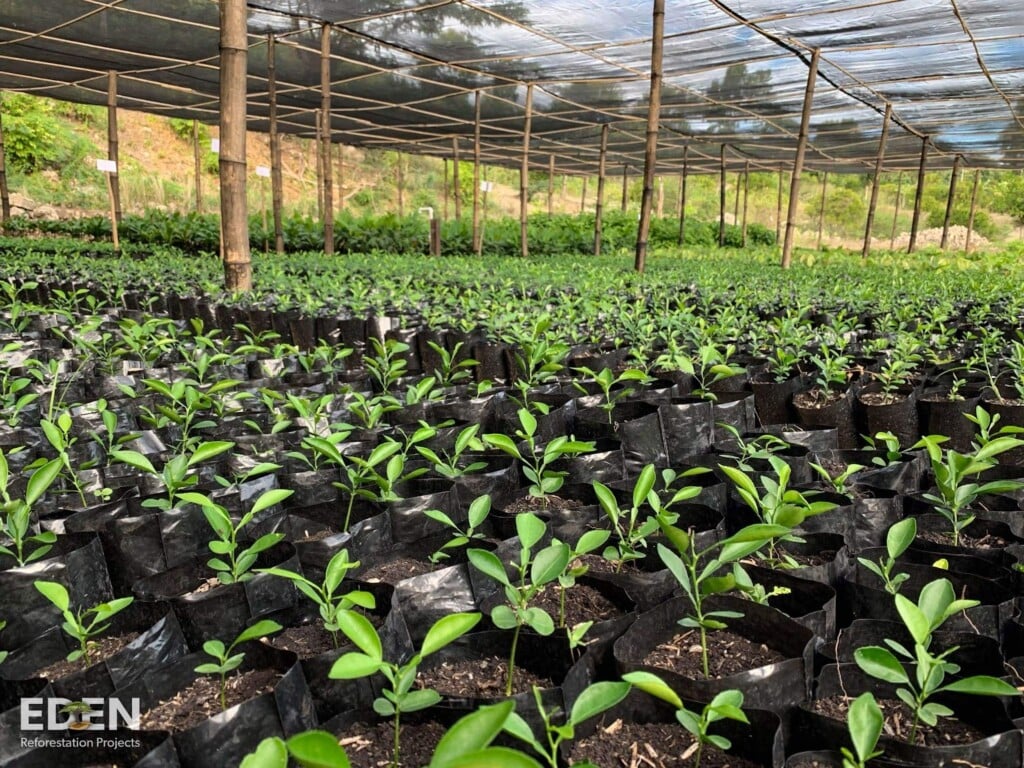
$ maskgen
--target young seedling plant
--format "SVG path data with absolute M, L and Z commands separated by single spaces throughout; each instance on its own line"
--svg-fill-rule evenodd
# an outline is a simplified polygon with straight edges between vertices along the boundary
M 947 659 L 959 648 L 953 647 L 935 655 L 930 649 L 933 633 L 948 619 L 979 604 L 977 600 L 957 599 L 951 581 L 940 579 L 923 586 L 916 604 L 901 594 L 894 595 L 895 607 L 914 642 L 912 650 L 891 639 L 885 639 L 886 646 L 868 646 L 857 649 L 854 654 L 855 661 L 864 672 L 872 677 L 897 686 L 896 694 L 914 715 L 907 742 L 914 744 L 920 723 L 935 727 L 939 718 L 954 715 L 953 710 L 931 699 L 942 692 L 992 696 L 1017 696 L 1021 693 L 1010 684 L 996 677 L 979 675 L 963 678 L 945 684 L 945 677 L 959 673 L 960 667 Z
M 491 499 L 489 495 L 483 495 L 474 499 L 470 504 L 467 515 L 468 517 L 465 530 L 446 513 L 440 510 L 433 509 L 423 512 L 426 516 L 440 523 L 448 528 L 452 535 L 439 549 L 430 555 L 429 559 L 431 563 L 437 564 L 450 558 L 450 551 L 460 549 L 468 545 L 471 541 L 486 538 L 480 530 L 489 515 L 491 508 Z
M 68 654 L 67 661 L 72 662 L 82 659 L 87 667 L 93 662 L 90 652 L 94 644 L 94 639 L 110 628 L 109 620 L 115 615 L 132 604 L 134 598 L 130 597 L 119 598 L 84 609 L 76 611 L 71 610 L 69 593 L 64 586 L 57 582 L 38 580 L 33 582 L 36 589 L 60 611 L 64 620 L 62 626 L 65 632 L 79 643 L 79 647 Z
M 206 641 L 203 645 L 203 651 L 216 661 L 202 664 L 195 668 L 195 673 L 211 675 L 218 675 L 220 679 L 220 700 L 222 711 L 227 711 L 227 677 L 229 673 L 237 669 L 243 662 L 245 653 L 234 653 L 235 648 L 243 643 L 275 633 L 282 629 L 281 625 L 271 620 L 261 620 L 245 629 L 226 648 L 223 642 L 217 639 Z
M 143 507 L 166 511 L 174 508 L 187 488 L 197 485 L 198 479 L 194 469 L 199 465 L 231 450 L 236 444 L 228 441 L 211 441 L 196 444 L 176 455 L 165 463 L 162 469 L 158 472 L 148 457 L 138 451 L 122 449 L 111 451 L 111 458 L 152 476 L 160 480 L 166 493 L 165 498 L 149 498 L 142 501 Z
M 343 654 L 332 666 L 328 676 L 333 679 L 356 679 L 379 673 L 383 675 L 390 687 L 382 689 L 382 695 L 373 702 L 374 711 L 381 716 L 393 718 L 394 740 L 391 766 L 400 766 L 400 730 L 402 713 L 415 712 L 434 705 L 442 700 L 436 690 L 424 688 L 413 689 L 420 665 L 426 657 L 442 649 L 475 627 L 482 617 L 480 613 L 455 613 L 442 617 L 429 628 L 419 651 L 403 664 L 388 661 L 384 659 L 382 642 L 376 630 L 366 617 L 351 611 L 343 611 L 336 616 L 340 629 L 359 650 Z
M 841 747 L 842 768 L 867 768 L 869 761 L 883 754 L 883 750 L 878 750 L 877 745 L 884 723 L 883 715 L 872 693 L 867 691 L 856 698 L 848 707 L 847 726 L 850 737 L 852 749 L 847 747 Z
M 335 648 L 338 648 L 338 634 L 340 630 L 338 618 L 342 612 L 357 607 L 367 610 L 373 610 L 376 606 L 375 598 L 371 593 L 361 590 L 354 590 L 344 594 L 337 594 L 346 572 L 360 566 L 360 561 L 350 561 L 348 551 L 343 549 L 335 554 L 328 563 L 323 582 L 319 585 L 302 575 L 286 569 L 274 567 L 263 569 L 257 569 L 256 573 L 265 573 L 289 580 L 305 595 L 318 606 L 324 629 L 331 633 Z
M 861 557 L 856 558 L 861 565 L 881 579 L 887 592 L 892 595 L 898 594 L 902 585 L 909 577 L 909 573 L 893 573 L 899 557 L 905 553 L 916 537 L 917 529 L 917 523 L 915 518 L 909 517 L 891 526 L 886 536 L 886 555 L 877 562 Z
M 492 609 L 491 618 L 496 627 L 513 631 L 506 681 L 506 694 L 511 697 L 518 639 L 523 626 L 528 626 L 540 635 L 551 635 L 555 629 L 554 620 L 543 608 L 529 605 L 545 586 L 554 583 L 567 569 L 571 555 L 570 546 L 561 542 L 554 542 L 534 552 L 546 532 L 546 527 L 541 519 L 530 513 L 521 513 L 516 516 L 516 527 L 520 550 L 518 562 L 512 562 L 515 578 L 510 580 L 503 562 L 492 552 L 480 549 L 469 549 L 467 555 L 471 564 L 482 573 L 498 582 L 503 588 L 508 604 L 499 604 Z
M 479 461 L 472 462 L 464 467 L 460 466 L 463 455 L 468 451 L 482 451 L 485 447 L 482 441 L 477 435 L 480 428 L 480 424 L 471 424 L 460 431 L 455 441 L 452 452 L 440 454 L 428 447 L 419 445 L 415 446 L 416 451 L 431 464 L 435 472 L 445 478 L 453 479 L 482 470 L 487 466 L 486 462 Z
M 704 746 L 710 745 L 722 751 L 730 750 L 732 742 L 724 736 L 710 733 L 710 727 L 716 722 L 727 719 L 749 724 L 749 720 L 742 710 L 744 698 L 742 691 L 731 689 L 719 692 L 699 713 L 689 711 L 673 689 L 653 673 L 642 671 L 635 671 L 622 676 L 624 680 L 639 689 L 675 707 L 677 720 L 694 738 L 694 742 L 680 757 L 684 761 L 693 756 L 693 768 L 700 768 Z
M 62 467 L 59 459 L 53 459 L 35 470 L 28 480 L 24 498 L 12 498 L 9 483 L 9 465 L 5 454 L 0 450 L 0 499 L 4 516 L 2 533 L 8 541 L 0 547 L 0 554 L 13 558 L 19 567 L 43 558 L 51 549 L 57 538 L 55 533 L 48 531 L 30 534 L 32 523 L 32 506 L 43 496 L 59 475 Z
M 619 400 L 627 398 L 635 392 L 634 388 L 624 385 L 628 383 L 648 383 L 653 379 L 645 372 L 638 369 L 627 369 L 617 376 L 608 368 L 603 368 L 599 373 L 586 366 L 572 369 L 594 381 L 601 390 L 601 401 L 597 406 L 606 412 L 609 424 L 613 422 L 612 412 Z M 574 379 L 573 386 L 586 395 L 587 389 Z

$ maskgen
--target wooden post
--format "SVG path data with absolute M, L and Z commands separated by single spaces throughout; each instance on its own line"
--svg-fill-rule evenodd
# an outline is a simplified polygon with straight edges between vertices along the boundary
M 487 178 L 487 169 L 485 165 L 483 168 L 483 185 L 481 206 L 482 210 L 482 216 L 480 232 L 480 253 L 482 254 L 483 245 L 487 219 L 487 209 L 488 193 L 490 189 L 490 184 Z
M 547 212 L 549 219 L 553 214 L 553 197 L 554 187 L 555 165 L 555 158 L 553 154 L 549 155 L 548 175 L 547 198 Z
M 976 210 L 976 206 L 979 189 L 980 177 L 980 169 L 975 171 L 971 197 L 970 206 L 964 250 L 965 254 L 969 253 L 972 236 Z
M 862 252 L 862 258 L 867 258 L 870 252 L 872 232 L 875 217 L 881 177 L 892 111 L 892 104 L 886 103 L 882 129 L 872 182 L 866 221 L 865 234 Z
M 521 157 L 519 198 L 520 208 L 520 253 L 523 258 L 528 258 L 528 212 L 529 194 L 528 190 L 529 180 L 529 154 L 532 118 L 533 96 L 533 84 L 527 85 L 523 133 L 522 158 Z
M 785 237 L 782 254 L 781 266 L 788 269 L 791 265 L 793 244 L 796 227 L 796 219 L 799 203 L 799 193 L 801 177 L 808 138 L 816 78 L 820 56 L 820 48 L 815 48 L 811 57 L 804 97 L 798 143 L 791 178 Z
M 317 202 L 317 217 L 322 223 L 324 216 L 324 201 L 323 197 L 324 185 L 323 179 L 324 175 L 324 162 L 322 148 L 322 135 L 323 121 L 320 108 L 315 111 L 315 125 L 314 154 L 316 166 Z
M 678 215 L 679 217 L 679 228 L 677 241 L 680 246 L 685 245 L 685 225 L 686 209 L 687 187 L 688 163 L 688 145 L 685 145 L 683 153 L 683 169 L 680 178 Z
M 263 253 L 267 255 L 269 248 L 269 236 L 268 219 L 266 203 L 266 182 L 264 178 L 259 179 L 260 195 L 260 205 L 262 217 L 262 224 L 264 239 Z
M 404 186 L 405 182 L 403 156 L 401 152 L 396 152 L 396 184 L 397 200 L 398 216 L 403 218 L 405 214 L 404 203 Z
M 443 220 L 447 221 L 449 218 L 449 162 L 448 158 L 443 158 Z
M 334 212 L 332 146 L 332 123 L 331 114 L 332 110 L 330 61 L 331 43 L 331 25 L 326 23 L 321 26 L 321 57 L 320 64 L 321 86 L 322 148 L 324 172 L 323 177 L 324 215 L 323 223 L 324 231 L 324 253 L 331 256 L 334 252 Z
M 269 139 L 271 178 L 271 207 L 273 216 L 275 249 L 278 254 L 284 254 L 283 219 L 282 215 L 283 201 L 283 181 L 281 159 L 281 139 L 278 129 L 276 78 L 276 39 L 272 33 L 268 39 L 267 66 L 269 113 Z
M 475 119 L 474 124 L 474 149 L 473 198 L 473 233 L 472 237 L 474 252 L 479 256 L 482 251 L 482 243 L 480 221 L 480 194 L 481 168 L 480 164 L 481 148 L 481 93 L 478 89 L 475 93 L 474 104 Z
M 742 171 L 738 170 L 736 174 L 735 193 L 734 199 L 733 222 L 737 227 L 740 223 L 740 208 L 742 185 Z
M 658 218 L 663 218 L 664 214 L 664 177 L 658 177 L 656 210 Z
M 645 267 L 651 216 L 653 185 L 656 167 L 657 144 L 660 119 L 663 64 L 665 0 L 653 0 L 653 18 L 651 52 L 651 77 L 648 114 L 646 133 L 645 151 L 641 208 L 636 247 L 635 270 L 642 273 Z
M 820 201 L 817 229 L 817 243 L 816 247 L 819 251 L 822 247 L 823 229 L 824 217 L 826 204 L 828 176 L 828 171 L 825 171 L 822 178 L 821 203 Z
M 462 196 L 460 178 L 460 172 L 459 141 L 457 137 L 453 137 L 453 156 L 452 160 L 453 164 L 452 180 L 454 197 L 454 202 L 455 218 L 460 221 L 462 217 Z
M 776 244 L 780 242 L 781 238 L 782 207 L 784 178 L 784 170 L 780 165 L 779 173 L 777 194 L 776 217 Z
M 585 206 L 587 194 L 588 178 L 587 176 L 583 176 L 582 183 L 582 189 L 580 203 L 580 208 L 579 213 L 582 214 L 585 212 Z
M 108 159 L 119 164 L 118 139 L 117 104 L 117 73 L 111 69 L 108 74 L 107 113 L 108 119 Z M 119 180 L 119 173 L 115 170 L 110 176 L 110 182 L 112 190 L 114 209 L 114 217 L 119 224 L 122 218 L 122 210 Z
M 203 208 L 202 193 L 202 167 L 198 121 L 194 119 L 192 122 L 192 136 L 195 184 L 195 208 L 196 212 L 201 212 Z
M 892 226 L 890 234 L 890 250 L 894 249 L 895 238 L 900 207 L 902 187 L 903 172 L 901 170 L 898 175 L 898 179 L 896 196 L 894 212 Z
M 11 209 L 6 167 L 6 163 L 3 137 L 2 120 L 0 120 L 0 210 L 2 210 L 2 222 L 5 226 L 9 223 L 11 216 Z
M 719 211 L 719 247 L 724 247 L 726 242 L 725 235 L 725 214 L 727 202 L 727 177 L 726 154 L 726 145 L 722 144 L 720 148 Z
M 430 240 L 429 249 L 431 256 L 439 257 L 441 254 L 441 236 L 440 221 L 432 216 L 429 221 L 429 236 Z
M 742 214 L 741 244 L 744 249 L 747 244 L 748 201 L 749 197 L 749 161 L 745 161 L 743 173 L 743 203 Z
M 345 178 L 344 151 L 343 144 L 339 143 L 337 146 L 337 160 L 338 182 L 338 208 L 339 212 L 345 209 Z
M 225 274 L 225 289 L 230 292 L 249 291 L 252 287 L 252 279 L 247 216 L 246 174 L 247 20 L 246 0 L 220 0 L 220 138 L 219 169 L 221 193 L 220 198 Z
M 628 164 L 623 163 L 622 180 L 621 211 L 624 213 L 627 211 L 628 195 Z
M 952 169 L 945 213 L 944 217 L 940 248 L 946 251 L 948 244 L 948 237 L 951 220 L 954 207 L 961 159 L 960 154 L 954 157 L 954 164 Z
M 112 239 L 113 249 L 115 254 L 119 253 L 119 228 L 116 213 L 116 209 L 114 189 L 111 179 L 113 172 L 104 172 L 111 212 Z
M 918 171 L 917 184 L 915 192 L 914 209 L 912 219 L 910 237 L 907 252 L 908 254 L 913 253 L 916 248 L 916 244 L 922 207 L 929 137 L 925 136 L 922 141 L 922 147 Z
M 606 161 L 609 129 L 609 125 L 606 123 L 601 126 L 601 134 L 599 156 L 598 186 L 595 207 L 594 255 L 600 257 L 602 244 L 603 226 L 603 213 L 606 177 Z

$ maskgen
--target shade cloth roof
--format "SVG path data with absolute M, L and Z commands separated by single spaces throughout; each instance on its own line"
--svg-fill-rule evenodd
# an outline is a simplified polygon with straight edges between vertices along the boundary
M 873 167 L 886 102 L 892 103 L 894 119 L 886 155 L 887 170 L 916 168 L 926 134 L 934 147 L 928 167 L 948 167 L 959 153 L 968 166 L 1024 168 L 1024 7 L 1016 0 L 666 0 L 664 80 L 658 173 L 678 172 L 686 146 L 691 170 L 717 170 L 722 143 L 733 167 L 749 160 L 753 169 L 787 167 L 793 160 L 811 48 L 822 48 L 805 168 L 865 172 Z M 601 123 L 610 124 L 608 161 L 614 169 L 642 167 L 649 84 L 652 19 L 650 0 L 252 0 L 249 4 L 248 114 L 250 130 L 268 131 L 267 35 L 275 35 L 280 130 L 312 137 L 320 101 L 320 25 L 331 23 L 332 134 L 338 142 L 450 156 L 454 136 L 464 154 L 472 147 L 475 90 L 481 94 L 484 162 L 519 163 L 527 83 L 534 83 L 531 165 L 546 169 L 551 154 L 561 172 L 596 173 Z M 0 87 L 86 103 L 105 104 L 108 71 L 117 71 L 121 107 L 215 123 L 218 116 L 218 3 L 214 0 L 5 0 L 0 7 Z

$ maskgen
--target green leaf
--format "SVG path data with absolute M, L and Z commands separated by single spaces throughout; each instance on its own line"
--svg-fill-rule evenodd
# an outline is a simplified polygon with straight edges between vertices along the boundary
M 469 549 L 467 552 L 467 557 L 470 563 L 478 570 L 485 575 L 505 586 L 510 586 L 510 582 L 504 566 L 496 555 L 486 550 L 476 549 Z
M 544 748 L 542 748 L 534 735 L 533 730 L 519 714 L 515 712 L 511 712 L 508 717 L 504 726 L 505 731 L 520 740 L 531 746 L 540 754 L 544 754 Z
M 482 617 L 481 613 L 456 613 L 444 616 L 432 625 L 425 636 L 420 653 L 421 657 L 425 657 L 434 653 L 468 632 L 479 622 Z
M 653 489 L 656 478 L 656 472 L 653 464 L 648 464 L 642 470 L 634 486 L 632 496 L 632 501 L 633 507 L 638 508 L 642 506 L 648 495 Z
M 358 566 L 359 562 L 353 563 L 349 561 L 348 551 L 343 549 L 335 554 L 330 560 L 326 569 L 324 583 L 327 593 L 332 594 L 338 588 L 348 570 Z
M 896 559 L 906 551 L 916 536 L 917 530 L 917 525 L 916 518 L 912 517 L 908 517 L 892 526 L 889 530 L 886 537 L 886 547 L 889 557 Z
M 1021 692 L 1007 682 L 995 677 L 983 675 L 979 675 L 955 681 L 939 689 L 946 692 L 953 692 L 989 696 L 1020 696 Z
M 454 759 L 485 749 L 501 731 L 509 715 L 514 709 L 514 703 L 511 699 L 496 704 L 482 707 L 463 717 L 451 726 L 441 738 L 434 751 L 429 768 L 447 768 Z
M 157 474 L 157 471 L 149 459 L 144 455 L 136 451 L 126 450 L 115 450 L 110 453 L 111 458 L 115 460 L 150 474 Z
M 516 515 L 515 524 L 518 538 L 523 549 L 529 550 L 540 541 L 544 534 L 546 529 L 544 522 L 538 517 L 532 513 L 524 512 Z
M 917 644 L 925 645 L 932 631 L 932 625 L 925 613 L 916 605 L 904 596 L 897 594 L 894 598 L 897 611 L 914 640 Z M 924 589 L 920 597 L 924 600 Z
M 288 760 L 288 752 L 285 742 L 277 737 L 269 737 L 260 742 L 255 751 L 245 756 L 241 763 L 239 768 L 287 768 Z
M 548 636 L 552 634 L 555 628 L 553 619 L 547 612 L 538 607 L 531 607 L 525 611 L 523 615 L 525 622 L 537 633 L 544 636 Z
M 867 674 L 888 683 L 907 685 L 910 681 L 903 667 L 893 654 L 888 650 L 879 646 L 867 646 L 856 650 L 854 656 L 856 663 Z
M 261 620 L 252 625 L 241 632 L 232 645 L 232 647 L 236 646 L 248 641 L 257 639 L 281 631 L 283 627 L 275 621 L 269 620 Z
M 577 725 L 613 707 L 624 699 L 628 695 L 630 688 L 630 682 L 596 682 L 585 688 L 573 704 L 569 720 L 570 724 Z
M 30 508 L 49 489 L 61 471 L 62 465 L 60 459 L 52 459 L 43 465 L 32 474 L 28 481 L 25 496 L 25 502 Z
M 362 651 L 378 663 L 383 660 L 383 653 L 381 641 L 376 630 L 367 618 L 361 614 L 350 611 L 341 611 L 337 618 L 339 629 Z
M 33 582 L 37 590 L 52 603 L 63 613 L 68 611 L 70 606 L 70 598 L 67 589 L 62 585 L 56 582 L 40 580 Z
M 401 706 L 403 712 L 413 712 L 428 708 L 442 701 L 442 697 L 434 689 L 420 689 L 411 691 L 405 696 Z
M 504 434 L 497 433 L 495 434 L 487 434 L 483 436 L 484 441 L 488 444 L 518 459 L 523 459 L 514 441 Z
M 538 424 L 536 419 L 529 410 L 525 408 L 518 409 L 518 419 L 526 435 L 531 437 L 536 434 Z
M 288 748 L 293 758 L 305 768 L 350 768 L 350 763 L 344 750 L 340 745 L 336 737 L 327 732 L 314 730 L 298 734 L 290 738 L 287 743 Z
M 250 514 L 255 515 L 283 501 L 293 495 L 294 491 L 290 489 L 284 489 L 279 488 L 265 491 L 256 501 L 250 511 Z
M 592 485 L 598 500 L 605 513 L 615 520 L 620 514 L 618 503 L 614 495 L 610 489 L 602 483 L 595 481 Z
M 567 568 L 571 555 L 570 547 L 563 543 L 554 543 L 537 553 L 531 566 L 531 581 L 534 586 L 547 584 L 553 581 Z
M 518 622 L 514 612 L 509 606 L 501 604 L 494 607 L 491 614 L 491 619 L 495 626 L 500 629 L 511 629 L 517 626 Z
M 848 727 L 855 752 L 860 761 L 866 762 L 874 753 L 883 725 L 883 716 L 872 693 L 866 692 L 852 702 L 848 712 Z
M 212 441 L 200 444 L 188 459 L 187 466 L 190 467 L 208 460 L 224 453 L 234 448 L 235 444 L 229 441 Z
M 683 704 L 678 694 L 659 677 L 652 673 L 644 671 L 635 671 L 623 675 L 622 679 L 646 693 L 666 702 L 678 710 L 683 708 Z
M 376 674 L 381 668 L 381 660 L 359 652 L 349 652 L 336 659 L 327 676 L 332 679 L 356 679 Z

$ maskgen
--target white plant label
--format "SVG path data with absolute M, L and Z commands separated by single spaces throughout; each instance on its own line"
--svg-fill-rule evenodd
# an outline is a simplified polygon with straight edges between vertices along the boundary
M 219 153 L 220 147 L 220 143 L 219 138 L 211 138 L 210 148 L 213 153 Z
M 97 170 L 107 173 L 117 173 L 117 165 L 116 161 L 105 159 L 97 159 L 96 164 Z
M 489 192 L 493 190 L 493 182 L 489 181 L 480 181 L 480 188 L 482 192 Z
M 270 177 L 271 171 L 269 167 L 265 166 L 257 166 L 255 170 L 256 175 L 260 177 Z

